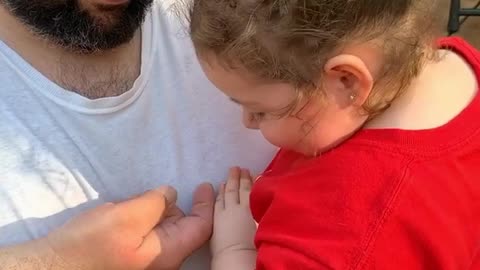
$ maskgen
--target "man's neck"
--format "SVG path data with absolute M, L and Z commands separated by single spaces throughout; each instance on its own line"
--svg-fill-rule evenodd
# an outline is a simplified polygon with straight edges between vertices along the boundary
M 87 55 L 70 52 L 34 34 L 4 8 L 0 4 L 0 40 L 9 46 L 41 73 L 49 79 L 67 90 L 75 92 L 83 96 L 93 99 L 119 95 L 129 90 L 140 73 L 141 55 L 141 34 L 139 30 L 130 42 L 111 50 Z

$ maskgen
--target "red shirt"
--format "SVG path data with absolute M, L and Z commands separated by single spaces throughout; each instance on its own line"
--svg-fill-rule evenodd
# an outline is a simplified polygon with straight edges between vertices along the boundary
M 299 155 L 281 150 L 264 175 L 255 183 L 251 196 L 251 206 L 254 217 L 259 224 L 255 241 L 258 249 L 257 270 L 387 269 L 412 270 L 420 269 L 455 270 L 480 269 L 480 97 L 478 94 L 468 107 L 446 125 L 430 130 L 414 131 L 387 129 L 361 131 L 338 147 L 317 158 L 303 161 Z M 454 51 L 466 60 L 480 79 L 480 53 L 458 37 L 440 40 L 441 45 Z

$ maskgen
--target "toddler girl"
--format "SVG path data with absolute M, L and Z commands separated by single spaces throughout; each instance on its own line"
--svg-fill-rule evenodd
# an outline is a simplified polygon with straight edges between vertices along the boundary
M 480 74 L 480 53 L 458 37 L 435 40 L 433 0 L 194 0 L 191 12 L 191 37 L 205 74 L 226 96 L 243 108 L 243 122 L 246 127 L 260 130 L 267 140 L 281 149 L 266 171 L 252 184 L 247 170 L 232 169 L 229 179 L 220 192 L 216 207 L 212 252 L 212 269 L 302 270 L 339 269 L 480 269 L 480 98 L 477 93 Z M 249 206 L 258 227 L 250 216 Z

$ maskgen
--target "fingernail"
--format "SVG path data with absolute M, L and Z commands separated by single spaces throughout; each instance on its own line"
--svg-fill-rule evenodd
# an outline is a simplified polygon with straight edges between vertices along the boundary
M 177 192 L 173 187 L 169 186 L 163 186 L 156 189 L 162 193 L 167 201 L 168 204 L 175 203 L 177 198 Z

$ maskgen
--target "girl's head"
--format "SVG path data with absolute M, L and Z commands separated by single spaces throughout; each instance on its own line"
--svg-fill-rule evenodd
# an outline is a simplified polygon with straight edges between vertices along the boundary
M 360 128 L 369 119 L 386 109 L 397 95 L 403 92 L 418 74 L 429 54 L 433 51 L 432 16 L 432 1 L 415 0 L 194 0 L 190 15 L 190 27 L 191 37 L 201 64 L 208 78 L 233 101 L 241 105 L 244 112 L 243 120 L 246 127 L 259 129 L 272 144 L 311 155 L 327 149 L 343 141 Z

